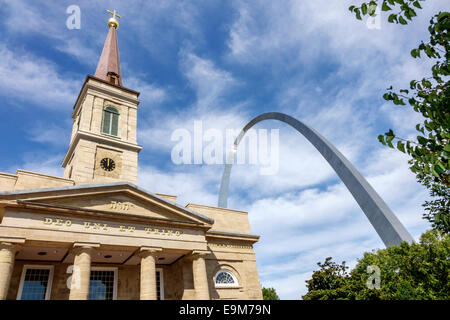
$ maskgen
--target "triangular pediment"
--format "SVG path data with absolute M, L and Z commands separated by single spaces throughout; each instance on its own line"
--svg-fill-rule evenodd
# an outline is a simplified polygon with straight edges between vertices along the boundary
M 126 215 L 162 220 L 192 223 L 209 225 L 213 223 L 213 219 L 209 218 L 184 207 L 178 205 L 173 202 L 149 192 L 143 190 L 129 183 L 111 183 L 113 184 L 91 185 L 86 185 L 48 189 L 25 190 L 17 192 L 10 192 L 6 197 L 7 198 L 30 203 L 42 204 L 59 208 L 78 208 L 84 210 L 91 210 L 106 213 L 110 213 L 115 216 L 120 215 L 126 218 Z M 5 197 L 0 194 L 0 199 Z

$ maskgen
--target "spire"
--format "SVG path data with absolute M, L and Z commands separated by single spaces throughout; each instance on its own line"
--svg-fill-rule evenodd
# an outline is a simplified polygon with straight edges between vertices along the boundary
M 119 24 L 116 17 L 121 17 L 116 14 L 116 10 L 112 12 L 108 10 L 106 11 L 114 15 L 108 21 L 109 30 L 108 32 L 101 55 L 95 74 L 95 78 L 96 77 L 116 85 L 122 86 L 122 78 L 117 37 L 116 29 L 118 28 Z

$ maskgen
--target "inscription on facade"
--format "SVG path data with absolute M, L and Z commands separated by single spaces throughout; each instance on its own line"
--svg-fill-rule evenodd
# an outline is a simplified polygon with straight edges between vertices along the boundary
M 230 248 L 247 249 L 252 249 L 254 248 L 250 245 L 237 245 L 233 244 L 219 243 L 208 243 L 208 246 L 217 247 L 226 248 Z
M 170 229 L 150 227 L 151 226 L 140 227 L 124 225 L 119 225 L 113 226 L 105 223 L 101 223 L 89 221 L 83 221 L 82 224 L 84 229 L 96 231 L 105 232 L 110 231 L 108 230 L 117 231 L 123 233 L 133 233 L 140 230 L 148 234 L 179 237 L 183 231 Z M 46 217 L 42 222 L 46 225 L 51 225 L 65 227 L 69 228 L 73 226 L 72 220 Z
M 127 211 L 131 209 L 129 208 L 133 208 L 135 207 L 133 203 L 128 202 L 112 201 L 110 203 L 110 208 L 114 210 L 123 211 Z

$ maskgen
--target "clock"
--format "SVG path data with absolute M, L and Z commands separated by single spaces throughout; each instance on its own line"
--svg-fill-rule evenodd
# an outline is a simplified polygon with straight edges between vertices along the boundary
M 108 171 L 113 171 L 115 168 L 115 164 L 114 160 L 113 160 L 109 158 L 104 158 L 100 161 L 100 165 L 103 170 Z

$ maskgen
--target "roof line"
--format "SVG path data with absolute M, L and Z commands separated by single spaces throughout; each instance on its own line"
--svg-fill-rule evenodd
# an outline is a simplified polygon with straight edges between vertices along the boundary
M 79 185 L 48 188 L 34 189 L 22 190 L 8 191 L 0 192 L 0 196 L 3 196 L 36 193 L 55 191 L 59 191 L 79 189 L 85 189 L 103 187 L 124 186 L 128 186 L 133 188 L 139 191 L 149 195 L 171 205 L 188 212 L 204 220 L 214 223 L 214 219 L 211 218 L 196 212 L 167 199 L 157 195 L 129 182 L 114 182 L 112 183 L 90 184 Z
M 229 235 L 233 235 L 246 237 L 251 238 L 257 238 L 261 237 L 258 235 L 247 233 L 238 232 L 232 231 L 227 231 L 212 229 L 211 229 L 207 231 L 207 235 L 210 234 L 216 234 Z
M 132 218 L 136 218 L 142 220 L 150 220 L 154 221 L 167 223 L 168 222 L 173 222 L 194 225 L 198 225 L 202 226 L 203 225 L 199 222 L 186 221 L 174 219 L 159 218 L 134 214 L 113 212 L 102 210 L 93 209 L 76 207 L 63 205 L 43 203 L 31 201 L 17 200 L 17 204 L 21 204 L 41 207 L 52 208 L 65 209 L 84 212 L 88 212 L 108 215 L 120 218 L 124 218 L 127 217 Z

